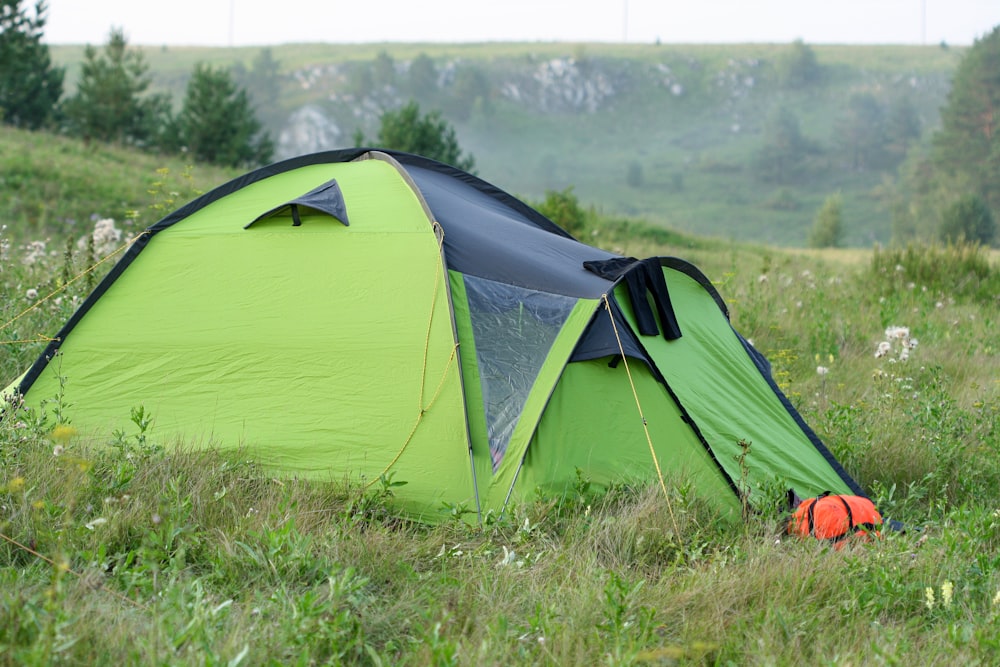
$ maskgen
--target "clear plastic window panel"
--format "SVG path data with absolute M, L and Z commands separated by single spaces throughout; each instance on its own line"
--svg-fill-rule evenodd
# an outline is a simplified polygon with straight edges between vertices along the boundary
M 464 279 L 468 300 L 484 403 L 488 438 L 494 472 L 502 460 L 536 377 L 556 337 L 576 303 L 576 298 L 517 287 L 467 275 Z

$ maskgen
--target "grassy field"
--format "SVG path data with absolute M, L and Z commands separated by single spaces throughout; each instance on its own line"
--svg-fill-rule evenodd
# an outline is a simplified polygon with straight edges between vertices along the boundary
M 389 488 L 372 491 L 302 483 L 278 477 L 247 460 L 185 450 L 149 437 L 147 415 L 122 405 L 122 422 L 100 449 L 83 449 L 70 427 L 52 427 L 12 410 L 0 422 L 0 664 L 357 665 L 721 665 L 996 664 L 1000 659 L 1000 301 L 999 258 L 976 248 L 800 251 L 666 231 L 644 223 L 617 218 L 594 223 L 592 242 L 631 255 L 676 254 L 703 268 L 729 304 L 734 325 L 771 359 L 776 380 L 848 470 L 906 531 L 842 549 L 783 536 L 780 515 L 766 512 L 739 526 L 720 522 L 675 478 L 668 485 L 677 531 L 658 488 L 619 488 L 604 496 L 576 488 L 560 498 L 540 497 L 481 529 L 456 521 L 432 527 L 409 522 L 393 510 Z M 0 384 L 16 378 L 74 309 L 132 231 L 228 177 L 223 173 L 35 135 L 4 133 L 4 202 L 0 243 Z M 905 326 L 919 343 L 906 360 L 874 355 L 889 326 Z M 26 165 L 15 185 L 11 175 L 14 162 Z

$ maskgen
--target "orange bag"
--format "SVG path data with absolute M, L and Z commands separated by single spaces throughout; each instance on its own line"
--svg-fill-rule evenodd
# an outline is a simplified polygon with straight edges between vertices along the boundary
M 870 500 L 864 497 L 847 495 L 831 495 L 827 492 L 817 497 L 804 500 L 795 508 L 787 528 L 788 533 L 804 537 L 811 536 L 835 543 L 835 548 L 840 549 L 847 538 L 856 535 L 869 539 L 873 536 L 877 538 L 881 536 L 882 517 Z

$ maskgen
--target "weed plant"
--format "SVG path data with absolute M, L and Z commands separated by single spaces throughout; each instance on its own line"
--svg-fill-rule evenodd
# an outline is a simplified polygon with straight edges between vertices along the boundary
M 623 485 L 598 494 L 583 477 L 562 497 L 541 497 L 471 527 L 454 507 L 439 526 L 412 523 L 393 508 L 391 475 L 369 490 L 276 477 L 247 460 L 155 440 L 148 431 L 151 416 L 144 406 L 123 406 L 122 427 L 84 444 L 60 408 L 44 421 L 11 405 L 0 419 L 0 664 L 359 665 L 994 664 L 1000 662 L 1000 379 L 997 289 L 998 267 L 978 248 L 919 248 L 871 253 L 784 251 L 705 240 L 621 234 L 610 225 L 592 238 L 609 247 L 628 244 L 628 255 L 679 254 L 703 268 L 728 302 L 734 326 L 770 359 L 778 383 L 849 471 L 905 530 L 837 551 L 819 542 L 785 537 L 780 511 L 766 507 L 741 523 L 721 522 L 685 479 L 667 479 L 667 491 Z M 49 240 L 43 251 L 28 238 L 6 243 L 0 270 L 4 326 L 1 369 L 5 383 L 21 373 L 87 293 L 85 281 L 71 280 L 101 254 L 100 238 Z M 749 446 L 741 465 L 755 466 Z

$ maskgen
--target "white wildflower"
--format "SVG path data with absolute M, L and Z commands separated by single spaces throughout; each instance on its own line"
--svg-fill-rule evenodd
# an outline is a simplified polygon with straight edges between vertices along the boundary
M 53 449 L 53 456 L 56 457 L 60 456 L 64 453 L 65 449 L 63 445 L 55 445 Z
M 502 567 L 514 564 L 517 558 L 516 552 L 512 550 L 508 550 L 507 546 L 502 546 L 502 547 L 504 553 L 503 557 L 498 564 L 498 567 Z
M 122 237 L 122 231 L 115 226 L 115 220 L 108 218 L 96 220 L 93 231 L 90 234 L 79 239 L 77 243 L 78 249 L 82 251 L 86 249 L 88 245 L 92 240 L 95 253 L 103 256 L 115 250 L 120 242 Z
M 102 517 L 98 517 L 85 524 L 85 527 L 89 530 L 94 530 L 95 526 L 101 525 L 107 523 L 107 519 Z
M 891 350 L 891 344 L 887 341 L 883 341 L 879 343 L 879 344 L 877 349 L 875 353 L 875 358 L 880 358 L 886 356 Z
M 885 331 L 886 338 L 890 340 L 895 339 L 903 339 L 908 338 L 910 333 L 908 327 L 890 326 Z
M 829 368 L 822 366 L 818 366 L 816 370 L 817 374 L 821 376 L 824 376 L 828 374 L 829 370 Z
M 33 288 L 29 288 L 26 292 L 26 298 L 29 300 L 34 300 L 38 298 L 38 293 L 37 289 Z
M 25 252 L 22 262 L 27 265 L 33 265 L 46 258 L 47 256 L 47 249 L 45 241 L 32 241 L 24 247 Z

